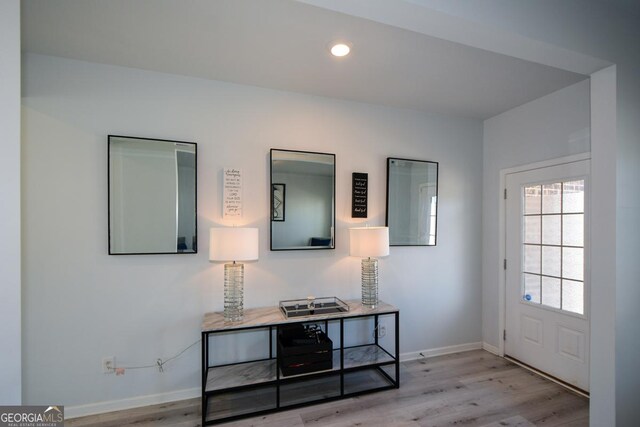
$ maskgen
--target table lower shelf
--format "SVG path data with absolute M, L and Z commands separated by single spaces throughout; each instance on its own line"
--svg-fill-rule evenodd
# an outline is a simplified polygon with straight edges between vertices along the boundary
M 393 388 L 394 384 L 381 371 L 386 371 L 388 375 L 395 368 L 391 365 L 380 367 L 376 366 L 350 371 L 344 373 L 344 394 L 340 393 L 340 371 L 331 371 L 326 375 L 315 377 L 310 377 L 301 381 L 288 382 L 280 385 L 279 398 L 278 402 L 278 387 L 273 383 L 265 383 L 261 386 L 233 391 L 221 391 L 208 399 L 206 417 L 207 423 L 214 423 L 232 418 L 246 416 L 246 414 L 258 414 L 315 403 L 321 401 L 326 401 L 363 393 Z
M 213 367 L 208 369 L 205 393 L 216 392 L 245 387 L 255 386 L 277 381 L 276 364 L 275 358 L 265 360 Z M 376 344 L 344 348 L 344 370 L 396 362 L 395 358 Z M 333 369 L 321 372 L 340 372 L 340 349 L 333 350 Z M 282 380 L 307 376 L 317 375 L 319 372 L 309 373 L 284 377 L 280 374 Z

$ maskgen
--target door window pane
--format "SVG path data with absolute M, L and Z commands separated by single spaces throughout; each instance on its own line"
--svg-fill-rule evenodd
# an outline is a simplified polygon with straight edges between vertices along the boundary
M 561 183 L 553 183 L 553 184 L 542 185 L 542 213 L 561 213 L 562 188 Z
M 560 277 L 561 275 L 561 248 L 556 247 L 542 246 L 542 274 L 545 275 Z
M 563 280 L 562 283 L 562 309 L 580 314 L 584 314 L 584 283 L 579 281 Z
M 542 187 L 539 185 L 534 186 L 526 186 L 524 189 L 524 204 L 525 208 L 524 210 L 525 214 L 541 214 L 541 205 L 542 201 L 541 196 Z
M 546 215 L 542 217 L 542 244 L 553 245 L 561 245 L 561 215 Z
M 540 303 L 541 276 L 532 274 L 524 274 L 524 291 L 523 300 L 533 303 Z
M 562 266 L 563 270 L 562 277 L 582 281 L 584 278 L 584 248 L 565 248 L 562 249 L 563 253 Z
M 563 213 L 584 213 L 584 180 L 579 180 L 577 181 L 563 182 Z
M 540 274 L 541 272 L 541 247 L 537 245 L 524 245 L 524 271 L 526 272 Z
M 560 279 L 546 277 L 542 276 L 542 304 L 555 308 L 561 308 L 561 288 Z
M 524 216 L 524 243 L 539 244 L 541 243 L 541 216 Z
M 562 244 L 570 246 L 584 246 L 584 214 L 572 214 L 570 215 L 562 215 Z

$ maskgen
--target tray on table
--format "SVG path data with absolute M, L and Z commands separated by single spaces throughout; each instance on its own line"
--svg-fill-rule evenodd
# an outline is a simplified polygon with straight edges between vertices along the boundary
M 321 297 L 319 298 L 311 298 L 280 301 L 279 307 L 285 318 L 303 317 L 323 315 L 345 312 L 349 312 L 349 305 L 336 297 Z

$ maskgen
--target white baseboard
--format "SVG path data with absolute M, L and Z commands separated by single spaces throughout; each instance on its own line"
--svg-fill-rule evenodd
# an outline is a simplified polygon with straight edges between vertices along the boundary
M 426 358 L 449 354 L 468 351 L 482 349 L 483 347 L 481 342 L 475 342 L 473 343 L 469 343 L 450 346 L 404 353 L 400 353 L 400 361 L 402 362 L 414 360 L 422 358 Z
M 482 343 L 482 348 L 485 350 L 498 356 L 501 356 L 499 348 L 489 344 L 485 342 Z
M 159 394 L 141 396 L 116 400 L 73 406 L 65 406 L 65 419 L 69 419 L 98 414 L 129 409 L 146 406 L 182 400 L 201 397 L 201 388 L 194 388 Z M 425 357 L 430 357 L 481 349 L 487 344 L 480 342 L 470 343 L 450 346 L 405 353 L 400 354 L 400 362 L 419 359 Z
M 201 387 L 194 388 L 164 393 L 156 394 L 109 401 L 73 406 L 65 406 L 64 410 L 65 414 L 65 419 L 70 419 L 85 416 L 129 409 L 170 402 L 194 398 L 201 396 Z

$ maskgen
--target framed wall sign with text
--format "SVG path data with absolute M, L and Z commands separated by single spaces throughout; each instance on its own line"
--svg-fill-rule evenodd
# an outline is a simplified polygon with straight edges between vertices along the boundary
M 367 218 L 368 198 L 368 173 L 360 173 L 354 172 L 352 175 L 352 218 Z

